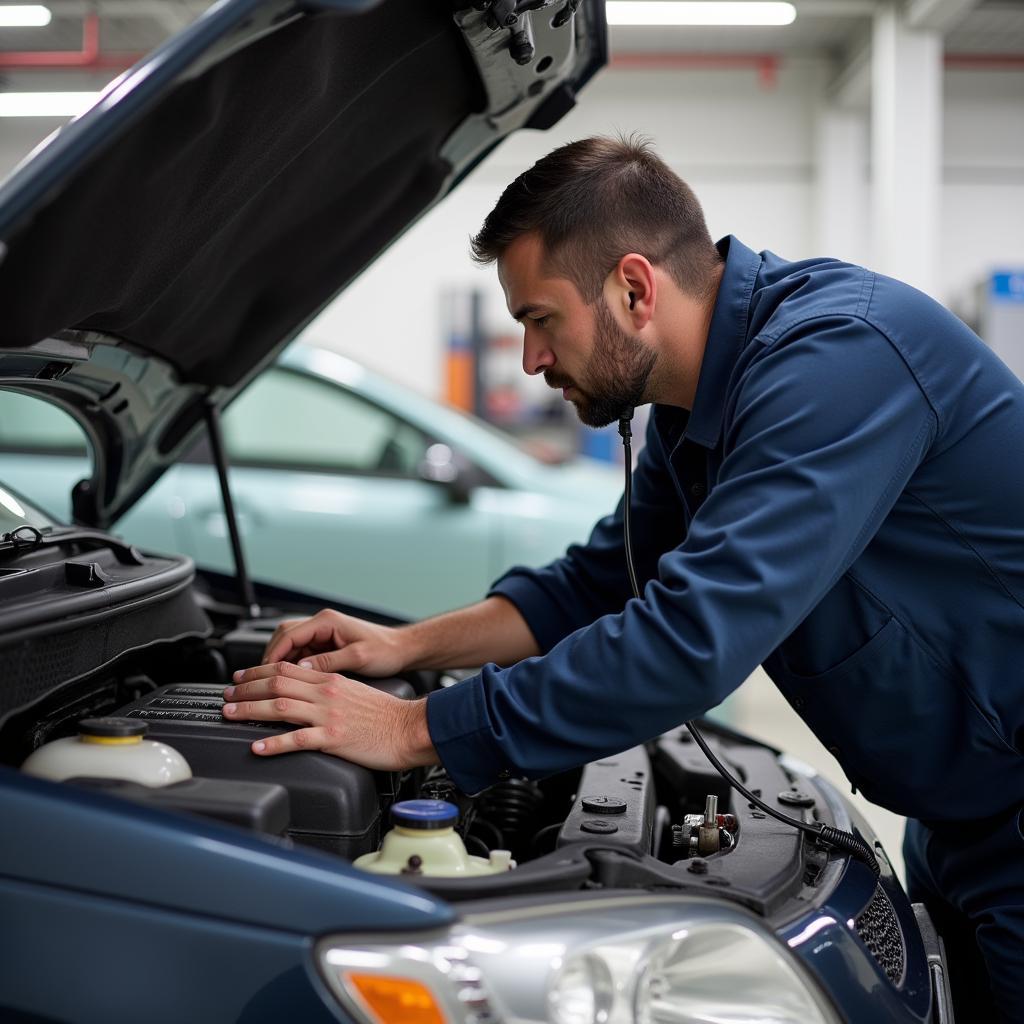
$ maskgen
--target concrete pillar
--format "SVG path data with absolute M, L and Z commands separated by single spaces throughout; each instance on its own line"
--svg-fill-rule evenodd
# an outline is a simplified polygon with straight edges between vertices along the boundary
M 895 3 L 886 3 L 874 14 L 871 63 L 871 131 L 872 159 L 873 269 L 897 277 L 931 294 L 938 293 L 938 222 L 940 211 L 942 87 L 942 39 L 938 31 L 909 29 Z
M 815 192 L 815 227 L 814 250 L 816 255 L 830 256 L 856 263 L 864 263 L 870 261 L 870 198 L 867 157 L 869 138 L 867 113 L 863 110 L 847 109 L 831 104 L 820 108 L 817 117 L 815 148 L 816 179 Z

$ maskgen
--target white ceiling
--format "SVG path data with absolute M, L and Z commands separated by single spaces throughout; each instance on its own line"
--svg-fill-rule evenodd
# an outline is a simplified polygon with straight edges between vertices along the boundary
M 805 56 L 834 58 L 839 65 L 863 46 L 868 37 L 873 0 L 795 0 L 799 14 L 793 25 L 777 28 L 653 28 L 615 27 L 610 30 L 611 57 L 631 54 L 772 54 L 786 57 Z M 76 51 L 81 49 L 83 16 L 92 9 L 100 13 L 102 51 L 109 55 L 124 54 L 126 67 L 130 59 L 153 48 L 171 32 L 187 24 L 210 4 L 203 0 L 49 0 L 54 17 L 49 27 L 32 29 L 0 29 L 0 54 L 11 51 Z M 978 56 L 1004 55 L 1024 59 L 1024 0 L 907 0 L 913 4 L 949 9 L 959 16 L 945 37 L 947 55 Z M 44 71 L 0 70 L 8 82 L 16 75 L 20 89 L 30 76 L 41 76 Z M 56 71 L 57 76 L 72 72 Z
M 1024 54 L 1024 2 L 1017 0 L 1010 2 L 986 2 L 971 12 L 946 35 L 946 51 L 966 54 Z

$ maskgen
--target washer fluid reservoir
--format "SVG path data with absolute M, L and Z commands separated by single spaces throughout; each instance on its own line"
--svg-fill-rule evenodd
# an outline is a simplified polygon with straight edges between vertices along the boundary
M 509 851 L 493 850 L 488 859 L 468 854 L 461 838 L 454 830 L 459 811 L 453 804 L 440 800 L 409 800 L 394 804 L 391 809 L 393 828 L 385 835 L 379 852 L 363 855 L 354 861 L 355 866 L 371 872 L 386 874 L 419 875 L 444 877 L 475 876 L 502 873 L 516 866 Z
M 144 739 L 148 723 L 134 718 L 105 717 L 81 720 L 78 736 L 59 739 L 39 747 L 23 763 L 22 770 L 29 774 L 55 781 L 84 776 L 121 779 L 150 787 L 164 786 L 191 778 L 192 772 L 184 757 L 177 751 L 164 743 Z

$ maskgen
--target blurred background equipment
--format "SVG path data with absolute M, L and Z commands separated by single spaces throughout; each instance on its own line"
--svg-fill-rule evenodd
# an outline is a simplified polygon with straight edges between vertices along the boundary
M 982 336 L 992 348 L 1020 378 L 1024 379 L 1024 265 L 1014 270 L 1006 269 L 995 271 L 986 282 L 980 304 L 981 313 L 980 332 Z
M 512 324 L 509 329 L 484 323 L 487 294 L 482 288 L 447 288 L 442 298 L 442 334 L 447 340 L 445 400 L 454 407 L 472 413 L 515 437 L 519 445 L 540 461 L 557 465 L 579 455 L 604 462 L 621 464 L 621 450 L 615 425 L 597 430 L 580 424 L 571 403 L 566 402 L 559 391 L 546 387 L 542 374 L 531 378 L 523 372 L 521 332 Z

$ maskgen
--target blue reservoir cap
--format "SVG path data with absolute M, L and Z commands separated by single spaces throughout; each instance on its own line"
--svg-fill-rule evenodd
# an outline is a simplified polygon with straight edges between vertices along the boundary
M 434 799 L 419 799 L 398 802 L 391 807 L 391 817 L 394 825 L 412 829 L 431 830 L 452 827 L 458 821 L 459 812 L 456 806 L 446 801 Z

